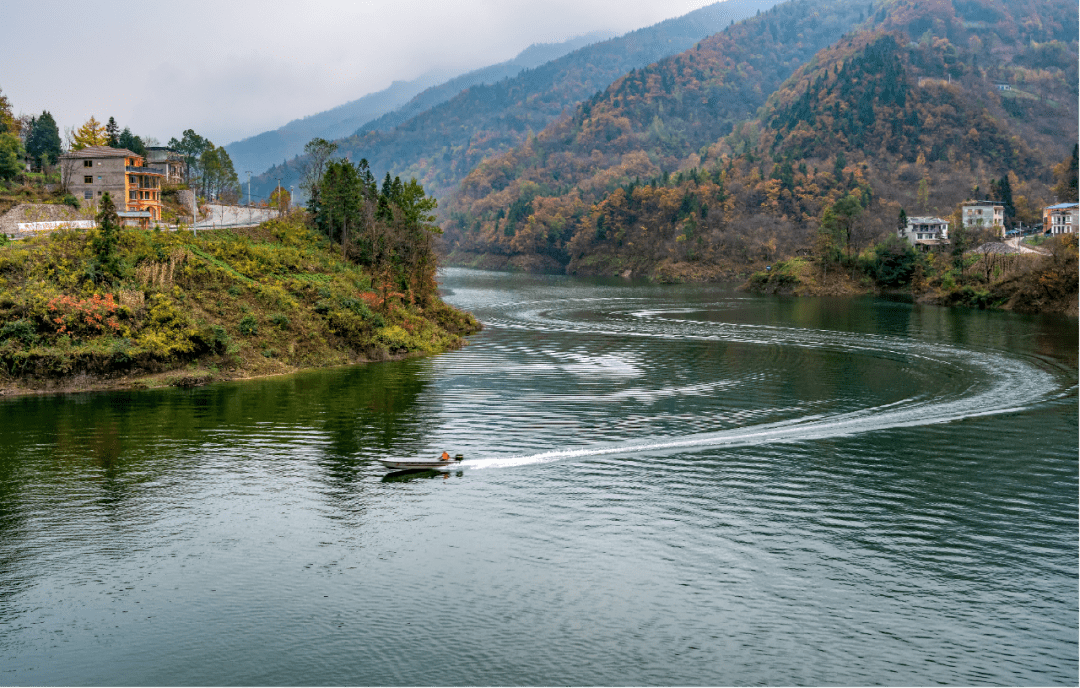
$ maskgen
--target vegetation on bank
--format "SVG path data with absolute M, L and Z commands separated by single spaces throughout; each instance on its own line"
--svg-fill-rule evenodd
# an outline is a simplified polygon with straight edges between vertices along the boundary
M 436 296 L 432 270 L 419 279 L 389 252 L 374 266 L 331 242 L 310 225 L 306 213 L 298 212 L 249 230 L 188 232 L 144 231 L 120 227 L 110 203 L 103 205 L 97 230 L 61 232 L 0 246 L 0 380 L 5 387 L 64 389 L 80 381 L 106 387 L 156 374 L 162 384 L 197 384 L 209 380 L 282 373 L 295 370 L 446 351 L 463 345 L 462 336 L 480 330 L 476 319 L 446 305 Z
M 842 257 L 832 262 L 819 256 L 786 260 L 754 273 L 742 288 L 757 293 L 804 295 L 837 295 L 861 293 L 908 293 L 919 302 L 986 308 L 999 308 L 1029 313 L 1052 312 L 1076 316 L 1078 312 L 1078 284 L 1080 269 L 1077 234 L 1049 237 L 1041 246 L 1046 254 L 984 252 L 920 253 L 900 239 L 883 242 L 850 258 Z

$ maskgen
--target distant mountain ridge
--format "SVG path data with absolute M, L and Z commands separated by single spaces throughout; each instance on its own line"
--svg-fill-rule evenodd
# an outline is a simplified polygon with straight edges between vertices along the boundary
M 527 142 L 477 166 L 443 210 L 450 263 L 583 274 L 648 274 L 661 279 L 694 279 L 801 252 L 823 251 L 817 227 L 834 222 L 832 207 L 856 202 L 861 223 L 846 235 L 844 250 L 854 255 L 871 240 L 891 235 L 899 212 L 949 217 L 965 198 L 1001 195 L 1005 179 L 1017 212 L 1029 223 L 1041 221 L 1040 207 L 1054 200 L 1049 187 L 1053 166 L 1066 157 L 1077 141 L 1078 68 L 1076 6 L 1064 0 L 877 0 L 791 0 L 698 44 L 695 48 L 629 73 Z
M 423 111 L 387 131 L 372 129 L 338 141 L 340 154 L 356 159 L 367 158 L 373 170 L 418 179 L 432 196 L 445 196 L 482 160 L 520 144 L 533 132 L 540 131 L 564 111 L 603 89 L 623 74 L 684 50 L 733 23 L 774 6 L 779 0 L 726 0 L 604 42 L 589 45 L 547 63 L 498 82 L 470 87 L 447 101 Z M 258 194 L 266 196 L 280 178 L 285 186 L 297 185 L 304 163 L 303 158 L 276 165 L 252 183 Z
M 237 170 L 250 170 L 260 175 L 271 166 L 301 154 L 306 143 L 317 137 L 332 140 L 349 136 L 363 130 L 391 128 L 416 113 L 448 100 L 462 90 L 475 85 L 493 83 L 562 56 L 583 46 L 609 38 L 614 34 L 602 31 L 595 31 L 555 43 L 533 44 L 510 60 L 455 76 L 445 70 L 433 70 L 412 80 L 393 82 L 389 87 L 319 113 L 292 121 L 276 129 L 224 145 Z

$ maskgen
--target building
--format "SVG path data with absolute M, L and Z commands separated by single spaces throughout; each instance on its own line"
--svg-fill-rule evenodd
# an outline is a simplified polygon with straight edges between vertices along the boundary
M 1003 238 L 1005 233 L 1004 210 L 1004 203 L 999 201 L 980 200 L 962 202 L 962 221 L 965 228 L 974 229 L 993 229 Z
M 184 156 L 180 153 L 166 147 L 147 147 L 146 166 L 164 174 L 164 182 L 168 184 L 179 184 L 185 182 L 187 165 Z
M 1043 217 L 1044 221 L 1043 225 L 1045 233 L 1054 235 L 1078 232 L 1078 203 L 1061 203 L 1044 208 Z
M 914 246 L 927 250 L 949 244 L 948 234 L 949 226 L 949 221 L 935 217 L 908 217 L 905 229 L 898 229 L 898 236 L 906 240 Z
M 161 187 L 165 174 L 146 166 L 144 158 L 129 150 L 100 146 L 91 146 L 60 156 L 62 186 L 79 199 L 84 207 L 96 208 L 104 193 L 109 193 L 115 204 L 119 216 L 127 222 L 136 221 L 140 226 L 148 227 L 150 223 L 161 221 Z

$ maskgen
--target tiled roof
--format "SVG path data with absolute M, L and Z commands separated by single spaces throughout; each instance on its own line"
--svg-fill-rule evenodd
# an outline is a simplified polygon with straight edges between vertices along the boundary
M 143 157 L 136 153 L 127 149 L 121 149 L 104 146 L 89 146 L 82 149 L 63 154 L 61 157 L 72 158 L 100 158 L 123 157 Z

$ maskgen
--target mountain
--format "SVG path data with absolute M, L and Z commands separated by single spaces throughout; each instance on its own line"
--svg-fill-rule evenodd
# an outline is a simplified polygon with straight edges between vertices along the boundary
M 367 158 L 373 170 L 386 170 L 405 179 L 416 177 L 433 196 L 444 196 L 482 160 L 520 144 L 533 132 L 541 130 L 566 110 L 594 94 L 625 73 L 685 49 L 734 22 L 775 5 L 777 0 L 727 0 L 628 34 L 578 49 L 560 58 L 497 83 L 472 86 L 447 101 L 422 112 L 387 131 L 369 130 L 339 141 L 339 153 L 355 160 Z M 306 161 L 301 158 L 274 167 L 252 183 L 264 197 L 271 191 L 279 178 L 285 186 L 296 185 Z
M 359 130 L 388 128 L 414 114 L 447 100 L 459 92 L 474 85 L 492 83 L 545 63 L 586 45 L 612 37 L 610 33 L 597 31 L 556 43 L 531 45 L 511 60 L 472 71 L 445 81 L 449 75 L 445 70 L 433 70 L 411 81 L 395 81 L 387 88 L 320 113 L 292 121 L 282 127 L 225 145 L 237 170 L 251 170 L 260 174 L 272 165 L 302 153 L 304 146 L 313 138 L 336 139 L 352 135 Z
M 1000 1 L 890 0 L 869 4 L 847 0 L 795 0 L 741 23 L 685 52 L 628 74 L 520 147 L 479 165 L 464 181 L 449 205 L 445 236 L 452 260 L 476 264 L 587 273 L 695 274 L 722 266 L 730 268 L 812 249 L 823 214 L 842 199 L 855 198 L 862 207 L 858 243 L 888 234 L 902 206 L 912 213 L 948 215 L 978 187 L 988 196 L 1008 178 L 1018 213 L 1032 217 L 1040 204 L 1049 200 L 1050 169 L 1071 151 L 1077 137 L 1077 14 L 1073 5 L 1059 0 Z

